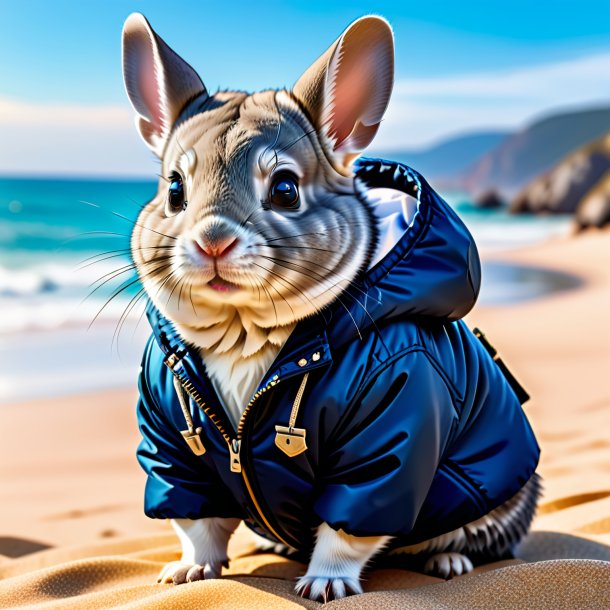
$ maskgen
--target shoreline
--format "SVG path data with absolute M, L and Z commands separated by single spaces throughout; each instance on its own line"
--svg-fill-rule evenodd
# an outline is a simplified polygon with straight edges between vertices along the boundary
M 136 312 L 125 319 L 117 341 L 114 335 L 119 319 L 101 318 L 90 326 L 86 320 L 71 321 L 54 328 L 30 328 L 0 335 L 0 361 L 28 361 L 27 370 L 18 368 L 0 372 L 0 408 L 15 403 L 24 403 L 34 399 L 54 398 L 92 393 L 109 389 L 130 389 L 135 382 L 144 346 L 151 332 L 145 318 Z M 577 272 L 567 273 L 564 269 L 512 259 L 512 251 L 504 252 L 489 251 L 482 254 L 482 287 L 476 308 L 516 306 L 558 294 L 580 289 L 584 281 Z M 30 384 L 31 377 L 39 379 L 37 384 Z
M 543 449 L 540 470 L 544 480 L 545 492 L 534 528 L 576 534 L 610 545 L 610 442 L 606 436 L 610 425 L 610 325 L 607 320 L 610 302 L 610 269 L 604 264 L 610 248 L 610 231 L 601 231 L 553 239 L 545 243 L 510 251 L 487 253 L 485 260 L 543 267 L 582 278 L 581 286 L 517 304 L 479 305 L 465 318 L 469 327 L 480 327 L 533 398 L 524 407 Z M 134 457 L 139 437 L 135 419 L 136 381 L 127 389 L 105 390 L 1 405 L 0 410 L 0 470 L 5 484 L 0 488 L 0 502 L 3 507 L 0 558 L 25 554 L 29 549 L 99 542 L 113 538 L 168 533 L 168 523 L 147 519 L 142 510 L 144 475 Z

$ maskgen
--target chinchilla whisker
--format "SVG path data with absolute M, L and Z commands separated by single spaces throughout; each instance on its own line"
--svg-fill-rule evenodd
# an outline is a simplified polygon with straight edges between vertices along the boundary
M 177 273 L 182 266 L 181 264 L 177 269 L 173 269 L 166 275 L 164 279 L 158 281 L 158 287 L 156 295 L 158 297 L 166 284 L 171 280 L 174 275 L 177 275 Z M 167 268 L 167 265 L 164 267 Z M 169 304 L 169 298 L 168 301 Z M 171 293 L 170 296 L 171 298 Z
M 275 312 L 275 325 L 278 326 L 279 324 L 279 318 L 277 314 L 277 307 L 275 306 L 275 302 L 272 297 L 270 292 L 267 290 L 262 282 L 262 278 L 258 278 L 261 280 L 261 287 L 269 299 L 270 302 L 273 307 L 273 311 Z
M 184 275 L 182 284 L 179 291 L 178 296 L 177 306 L 178 310 L 180 309 L 180 305 L 182 301 L 182 293 L 185 286 L 187 285 L 188 275 Z
M 360 329 L 349 309 L 342 300 L 340 295 L 336 293 L 333 289 L 336 286 L 332 285 L 327 287 L 328 290 L 332 292 L 335 297 L 344 308 L 352 320 L 356 328 L 358 335 L 362 340 Z M 320 281 L 321 276 L 315 277 L 306 273 L 300 272 L 298 271 L 296 272 L 306 276 L 315 281 Z M 278 262 L 276 262 L 279 266 L 284 267 L 290 270 L 297 271 Z M 370 316 L 369 312 L 352 296 L 354 295 L 349 295 L 353 299 L 362 306 L 366 313 Z M 322 277 L 323 282 L 328 280 Z
M 290 148 L 304 138 L 316 132 L 316 128 L 312 128 L 312 129 L 304 133 L 300 136 L 287 145 L 281 148 L 277 151 L 279 153 L 284 152 Z
M 182 277 L 178 277 L 178 278 L 169 294 L 167 302 L 168 305 L 177 287 L 181 284 L 187 279 L 184 275 Z M 177 309 L 179 310 L 180 304 L 180 296 L 179 297 L 178 295 L 177 305 Z M 174 271 L 178 272 L 183 266 L 184 265 L 181 265 Z
M 155 267 L 154 269 L 143 271 L 145 272 L 140 272 L 140 279 L 143 280 L 151 278 L 154 279 L 154 275 L 155 276 L 167 270 L 169 266 L 167 262 L 163 262 Z
M 178 269 L 174 269 L 174 274 L 173 280 L 174 278 L 173 286 L 171 289 L 167 298 L 166 305 L 169 305 L 169 303 L 173 295 L 175 290 L 180 282 L 182 281 L 183 277 L 181 277 L 178 273 Z
M 76 268 L 76 272 L 85 268 L 113 258 L 118 258 L 130 253 L 131 249 L 124 249 L 109 251 L 101 253 L 88 257 L 81 261 L 80 266 Z M 162 249 L 170 249 L 175 246 L 151 246 L 144 248 L 137 248 L 137 250 L 145 250 L 151 249 L 155 250 Z M 93 258 L 97 258 L 97 260 L 92 261 Z
M 280 136 L 282 123 L 281 118 L 281 113 L 277 104 L 277 100 L 273 99 L 278 113 L 278 124 L 274 142 L 266 146 L 264 150 L 259 154 L 257 161 L 258 167 L 262 174 L 264 171 L 262 164 L 262 159 L 270 150 L 274 149 L 276 164 L 277 162 L 277 153 L 275 150 L 275 146 L 276 146 Z
M 92 297 L 95 293 L 105 285 L 116 279 L 121 275 L 130 271 L 136 270 L 135 265 L 128 265 L 124 268 L 120 268 L 111 272 L 104 277 L 108 275 L 112 276 L 103 281 L 86 295 L 82 300 L 80 304 L 81 305 L 88 299 Z M 145 273 L 141 277 L 136 277 L 136 281 L 143 279 L 155 273 L 167 265 L 162 265 L 153 270 Z M 104 278 L 99 278 L 89 286 L 92 286 Z
M 61 242 L 62 246 L 79 239 L 90 237 L 99 236 L 120 237 L 128 239 L 130 238 L 130 235 L 116 232 L 108 231 L 96 230 L 98 231 L 90 231 L 78 233 L 78 234 L 65 239 Z
M 97 204 L 83 200 L 80 200 L 81 203 L 94 207 L 94 208 L 102 210 L 130 223 L 133 226 L 137 226 L 146 230 L 148 230 L 158 235 L 171 239 L 176 240 L 177 237 L 165 234 L 140 223 L 112 210 L 107 210 L 101 206 Z
M 196 310 L 193 300 L 192 295 L 193 284 L 191 282 L 189 289 L 189 298 L 191 305 L 191 306 L 196 317 L 199 317 Z
M 158 297 L 166 284 L 169 282 L 174 275 L 174 270 L 170 270 L 170 271 L 163 279 L 158 282 L 157 291 L 155 296 Z
M 261 301 L 260 288 L 259 283 L 255 281 L 256 278 L 248 276 L 248 277 L 244 278 L 248 281 L 249 286 L 252 288 L 256 288 L 258 293 L 258 300 L 259 304 Z
M 281 293 L 273 284 L 271 281 L 259 276 L 262 280 L 267 282 L 282 299 L 287 305 L 290 309 L 292 313 L 293 318 L 295 314 L 294 310 L 288 301 Z
M 114 258 L 125 256 L 128 252 L 128 250 L 115 250 L 96 254 L 83 259 L 75 269 L 77 272 L 87 267 L 104 261 L 109 259 Z M 91 260 L 95 258 L 99 260 Z
M 282 245 L 273 244 L 275 245 L 265 244 L 260 244 L 267 246 L 265 247 L 273 248 L 296 249 L 301 249 L 319 251 L 331 253 L 336 253 L 336 250 L 306 246 L 289 245 L 285 245 L 281 244 Z
M 147 201 L 143 203 L 137 201 L 132 197 L 127 197 L 127 200 L 134 204 L 140 211 L 150 203 L 151 202 Z
M 252 263 L 270 273 L 294 289 L 287 288 L 294 294 L 298 297 L 302 299 L 306 304 L 311 305 L 315 312 L 319 312 L 320 310 L 311 299 L 293 283 L 289 280 L 282 274 L 261 265 L 257 263 Z
M 299 238 L 299 237 L 315 235 L 321 235 L 326 236 L 331 231 L 343 229 L 349 226 L 365 226 L 368 224 L 363 222 L 359 222 L 347 223 L 340 225 L 336 225 L 332 227 L 326 227 L 324 231 L 308 232 L 279 237 L 267 240 L 266 244 L 273 242 L 285 239 Z
M 250 276 L 249 276 L 245 278 L 248 283 L 248 286 L 251 288 L 258 288 L 258 286 L 255 282 L 254 284 L 254 278 Z M 260 301 L 260 296 L 259 298 L 259 303 Z
M 263 290 L 267 296 L 269 301 L 270 301 L 274 310 L 276 319 L 276 325 L 278 325 L 278 320 L 279 320 L 276 307 L 274 302 L 269 292 L 262 283 L 262 278 L 259 277 L 261 276 L 257 276 L 259 281 L 257 283 Z
M 366 315 L 370 320 L 377 333 L 379 333 L 378 327 L 374 319 L 364 304 L 359 301 L 354 295 L 350 293 L 348 289 L 345 289 L 340 291 L 342 296 L 351 298 L 358 306 L 360 306 Z M 348 282 L 348 286 L 360 292 L 365 297 L 370 299 L 379 304 L 380 301 L 371 297 L 368 293 L 362 290 L 347 278 L 337 275 L 338 278 Z M 300 266 L 311 273 L 315 273 L 315 271 L 305 266 Z M 328 281 L 321 274 L 317 274 L 322 281 Z M 331 290 L 337 285 L 335 284 L 328 288 Z M 337 298 L 339 298 L 337 294 Z
M 356 329 L 358 335 L 361 341 L 363 338 L 360 329 L 354 317 L 339 295 L 333 290 L 333 286 L 328 288 L 330 290 L 342 306 L 346 311 L 351 319 Z
M 238 231 L 244 228 L 248 222 L 249 222 L 253 215 L 257 213 L 262 211 L 262 209 L 258 203 L 257 203 L 243 221 L 239 223 L 238 227 Z
M 257 282 L 255 285 L 253 282 L 249 282 L 252 286 L 257 288 L 258 300 L 258 301 L 260 305 L 261 301 L 260 287 Z
M 356 285 L 348 278 L 340 274 L 336 273 L 333 269 L 325 267 L 313 261 L 305 259 L 301 259 L 303 262 L 312 263 L 317 267 L 335 275 L 339 279 L 348 282 L 349 286 L 359 292 L 364 296 L 379 304 L 380 301 L 371 297 L 368 293 L 364 291 Z M 273 262 L 282 262 L 290 264 L 301 269 L 304 269 L 312 273 L 316 273 L 312 268 L 295 262 L 284 259 L 262 255 L 260 256 Z M 324 281 L 328 281 L 324 275 L 320 274 L 316 274 L 318 278 Z M 294 269 L 293 270 L 298 271 L 298 269 Z
M 129 281 L 124 282 L 110 297 L 98 311 L 88 326 L 88 331 L 107 306 L 120 294 L 126 290 L 130 287 L 136 284 L 140 281 L 138 277 L 136 279 Z
M 152 278 L 167 269 L 169 265 L 168 265 L 167 261 L 171 260 L 172 256 L 168 256 L 166 257 L 159 257 L 145 263 L 146 267 L 145 266 L 142 270 L 138 270 L 139 276 L 141 280 Z M 148 269 L 148 266 L 150 266 L 155 263 L 160 263 L 152 269 Z
M 321 312 L 322 310 L 297 286 L 292 282 L 283 274 L 275 270 L 267 268 L 260 264 L 254 263 L 255 264 L 262 269 L 282 280 L 286 284 L 295 289 L 293 290 L 288 289 L 294 294 L 300 298 L 305 304 L 309 305 L 313 308 L 315 312 Z
M 138 320 L 134 327 L 132 334 L 132 338 L 134 337 L 144 316 L 146 313 L 148 305 L 151 302 L 149 298 L 147 292 L 144 296 L 144 306 L 138 318 Z
M 124 254 L 129 254 L 133 251 L 143 252 L 145 250 L 170 250 L 175 246 L 172 244 L 170 245 L 148 246 L 140 246 L 132 248 L 131 247 L 125 248 L 116 248 L 113 250 L 106 250 L 103 252 L 98 252 L 97 254 L 93 254 L 82 260 L 79 262 L 84 263 L 95 258 L 99 256 L 103 256 L 106 254 L 113 254 L 116 252 L 121 252 Z
M 282 274 L 278 272 L 273 273 L 284 280 L 284 281 L 289 283 L 294 286 L 298 293 L 312 308 L 315 313 L 319 313 L 326 322 L 328 322 L 325 315 L 324 310 L 326 306 L 321 307 L 317 305 L 309 298 L 305 292 L 301 290 L 293 284 Z
M 138 301 L 142 296 L 146 294 L 146 288 L 141 288 L 132 299 L 131 298 L 120 317 L 118 322 L 117 329 L 120 330 L 120 328 L 124 323 L 133 309 L 136 305 Z M 118 331 L 117 334 L 117 339 L 118 337 Z
M 279 324 L 279 319 L 276 306 L 274 301 L 269 292 L 266 288 L 262 283 L 263 278 L 261 276 L 257 276 L 261 281 L 260 286 L 267 295 L 273 307 L 276 319 L 276 326 L 280 325 Z M 268 280 L 267 283 L 269 283 Z
M 178 275 L 179 274 L 174 274 L 173 277 L 173 286 L 170 291 L 167 298 L 166 302 L 166 306 L 168 306 L 171 299 L 173 295 L 175 290 L 182 280 L 183 278 Z
M 90 284 L 89 287 L 91 287 L 102 280 L 111 276 L 110 279 L 128 271 L 137 269 L 137 264 L 132 262 L 124 266 L 118 268 L 103 275 Z M 172 258 L 172 255 L 166 255 L 164 256 L 157 257 L 144 262 L 146 265 L 168 260 Z M 98 288 L 102 285 L 107 282 L 103 282 Z
M 127 217 L 119 214 L 113 211 L 111 213 L 116 216 L 123 219 L 128 222 L 132 223 L 133 226 L 137 226 L 144 229 L 152 232 L 160 236 L 177 241 L 177 237 L 166 234 L 151 228 L 136 221 L 133 221 Z
M 98 278 L 89 284 L 89 289 L 99 282 L 102 282 L 93 290 L 92 294 L 108 282 L 122 274 L 136 269 L 136 265 L 134 263 L 130 263 L 130 264 L 120 267 L 109 272 Z
M 115 342 L 116 338 L 117 354 L 119 350 L 119 339 L 120 333 L 129 315 L 133 309 L 136 305 L 138 301 L 146 292 L 145 288 L 141 288 L 136 294 L 129 302 L 124 309 L 120 316 L 112 336 L 111 345 L 111 350 Z
M 186 154 L 186 152 L 184 148 L 182 146 L 179 140 L 179 138 L 176 138 L 176 143 L 177 141 L 178 146 L 183 154 Z
M 94 258 L 108 254 L 117 253 L 121 252 L 127 254 L 131 251 L 129 247 L 123 248 L 117 248 L 110 250 L 98 252 L 85 258 L 80 261 L 80 263 L 83 263 Z
M 328 231 L 320 231 L 316 232 L 309 232 L 292 235 L 279 237 L 267 240 L 267 244 L 273 242 L 278 241 L 284 239 L 297 238 L 305 236 L 318 235 L 326 235 Z
M 132 338 L 134 337 L 144 314 L 146 313 L 146 304 L 148 300 L 147 294 L 144 288 L 142 292 L 132 307 L 132 312 L 140 302 L 143 302 L 145 305 L 139 316 L 132 332 Z

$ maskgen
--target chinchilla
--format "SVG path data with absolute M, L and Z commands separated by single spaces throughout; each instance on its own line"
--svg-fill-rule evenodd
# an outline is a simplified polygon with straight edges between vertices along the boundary
M 353 163 L 376 136 L 393 88 L 394 50 L 392 29 L 384 19 L 372 15 L 358 19 L 309 67 L 292 88 L 251 93 L 240 91 L 209 92 L 196 72 L 161 39 L 142 15 L 132 14 L 126 22 L 123 35 L 123 66 L 127 93 L 137 114 L 136 122 L 140 135 L 162 163 L 156 196 L 142 209 L 131 236 L 131 253 L 149 300 L 200 360 L 230 424 L 218 428 L 222 433 L 232 425 L 241 435 L 243 412 L 275 359 L 299 323 L 342 307 L 350 313 L 348 289 L 381 257 L 383 231 L 369 199 L 355 180 Z M 405 553 L 428 556 L 427 572 L 448 576 L 471 570 L 470 553 L 501 555 L 527 529 L 539 490 L 536 475 L 507 501 L 477 520 L 423 542 L 401 548 Z M 297 591 L 314 599 L 338 597 L 361 591 L 360 574 L 367 562 L 391 542 L 391 535 L 354 535 L 323 522 L 317 528 L 308 573 L 298 582 Z M 159 582 L 184 582 L 219 576 L 225 562 L 228 539 L 240 520 L 234 514 L 186 518 L 168 510 L 183 546 L 183 558 L 164 567 Z M 204 455 L 206 441 L 191 420 L 189 400 L 198 397 L 187 383 L 177 390 L 188 425 L 183 452 Z M 323 352 L 299 359 L 297 368 L 324 362 Z M 404 179 L 412 174 L 382 163 L 374 166 Z M 240 439 L 227 441 L 232 459 L 239 454 Z M 409 178 L 413 197 L 418 198 L 417 178 Z M 305 388 L 306 376 L 295 400 L 296 410 Z M 154 476 L 174 467 L 171 458 Z M 156 453 L 145 446 L 142 452 L 151 461 Z M 295 440 L 292 424 L 282 438 Z M 272 518 L 264 519 L 273 535 Z M 362 368 L 378 366 L 373 360 Z M 277 462 L 287 457 L 278 451 Z M 219 477 L 235 476 L 228 470 Z

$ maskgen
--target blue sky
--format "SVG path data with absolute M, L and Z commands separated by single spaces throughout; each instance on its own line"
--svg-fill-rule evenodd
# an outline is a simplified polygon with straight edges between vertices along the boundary
M 143 12 L 163 38 L 198 70 L 209 89 L 228 87 L 252 89 L 290 85 L 354 18 L 370 12 L 387 16 L 395 29 L 397 82 L 391 106 L 375 146 L 385 149 L 421 147 L 450 134 L 481 128 L 515 128 L 535 116 L 557 108 L 610 101 L 610 0 L 553 1 L 515 0 L 508 2 L 453 1 L 419 2 L 219 1 L 173 2 L 109 0 L 105 2 L 29 1 L 19 2 L 1 0 L 0 13 L 0 172 L 107 174 L 149 174 L 155 167 L 150 154 L 137 138 L 124 92 L 120 70 L 120 34 L 123 21 L 131 11 Z

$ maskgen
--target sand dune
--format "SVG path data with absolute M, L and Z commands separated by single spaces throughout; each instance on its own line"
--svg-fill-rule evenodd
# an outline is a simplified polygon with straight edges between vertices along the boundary
M 105 548 L 82 547 L 74 550 L 70 561 L 49 551 L 0 565 L 0 608 L 30 607 L 67 609 L 72 608 L 211 608 L 215 609 L 258 608 L 266 610 L 278 608 L 315 608 L 321 605 L 293 595 L 294 578 L 304 570 L 305 565 L 273 555 L 245 555 L 234 559 L 222 580 L 194 583 L 184 586 L 154 585 L 155 577 L 164 562 L 174 560 L 178 555 L 178 546 L 168 538 L 150 537 L 106 543 Z M 364 595 L 329 603 L 328 607 L 368 609 L 394 608 L 605 608 L 610 600 L 610 548 L 578 538 L 560 535 L 533 533 L 526 546 L 538 553 L 529 557 L 532 561 L 550 552 L 556 554 L 557 548 L 570 555 L 597 555 L 598 559 L 551 559 L 528 563 L 512 560 L 478 568 L 471 574 L 449 582 L 397 568 L 378 569 L 367 575 Z
M 520 548 L 518 559 L 480 567 L 473 574 L 447 582 L 389 565 L 367 574 L 364 595 L 328 604 L 338 608 L 610 608 L 610 323 L 607 316 L 610 311 L 610 231 L 569 238 L 565 238 L 519 252 L 492 255 L 499 260 L 543 266 L 573 273 L 585 280 L 580 288 L 516 306 L 477 308 L 468 316 L 469 325 L 481 327 L 534 398 L 525 407 L 542 446 L 541 472 L 546 489 L 532 533 Z M 0 536 L 0 608 L 21 607 L 58 608 L 276 608 L 319 607 L 292 594 L 293 579 L 305 569 L 300 563 L 272 555 L 253 555 L 249 536 L 244 530 L 231 542 L 233 560 L 226 579 L 176 587 L 152 584 L 163 563 L 178 558 L 178 545 L 166 523 L 147 520 L 141 512 L 144 477 L 133 458 L 138 437 L 133 411 L 135 393 L 132 389 L 10 406 L 0 409 L 0 501 L 2 521 Z

